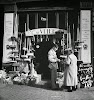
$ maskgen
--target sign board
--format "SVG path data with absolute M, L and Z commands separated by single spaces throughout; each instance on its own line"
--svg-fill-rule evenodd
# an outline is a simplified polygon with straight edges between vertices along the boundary
M 4 16 L 4 31 L 3 44 L 3 63 L 8 63 L 6 62 L 10 61 L 9 57 L 11 50 L 7 48 L 9 45 L 12 45 L 12 43 L 13 42 L 9 41 L 9 37 L 10 39 L 12 35 L 13 37 L 13 13 L 5 13 Z
M 55 28 L 40 28 L 31 30 L 25 32 L 26 36 L 30 36 L 39 35 L 54 35 L 56 31 L 59 31 L 60 30 L 65 33 L 66 31 L 66 30 Z
M 82 42 L 81 56 L 81 60 L 85 63 L 91 63 L 91 11 L 89 10 L 81 10 L 80 15 L 81 15 L 80 18 L 81 18 L 80 21 L 80 27 L 81 37 L 81 41 L 85 42 L 83 44 Z

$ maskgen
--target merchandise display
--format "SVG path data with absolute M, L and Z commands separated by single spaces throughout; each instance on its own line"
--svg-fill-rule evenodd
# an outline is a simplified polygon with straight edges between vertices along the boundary
M 24 40 L 21 40 L 19 44 L 14 36 L 10 39 L 13 43 L 7 47 L 12 50 L 11 53 L 12 54 L 8 57 L 11 59 L 12 67 L 13 67 L 12 71 L 17 71 L 16 76 L 14 75 L 12 79 L 13 81 L 23 84 L 28 84 L 30 82 L 32 83 L 30 84 L 37 83 L 35 82 L 41 79 L 37 77 L 40 76 L 37 73 L 36 69 L 39 69 L 36 67 L 37 63 L 40 63 L 43 63 L 39 60 L 41 60 L 41 58 L 43 62 L 44 58 L 43 60 L 39 55 L 39 53 L 38 53 L 41 50 L 41 56 L 43 52 L 45 54 L 43 50 L 39 49 L 41 48 L 41 45 L 39 45 L 43 42 L 46 43 L 50 42 L 57 43 L 59 47 L 58 56 L 61 61 L 60 60 L 59 68 L 57 73 L 58 77 L 56 82 L 59 86 L 60 89 L 63 85 L 64 78 L 64 74 L 65 66 L 64 61 L 67 57 L 66 52 L 67 48 L 71 48 L 72 46 L 71 41 L 72 41 L 71 37 L 71 33 L 70 32 L 68 33 L 60 31 L 59 30 L 55 36 L 55 34 L 47 35 L 41 35 L 27 36 L 24 37 Z M 80 44 L 84 42 L 76 41 L 74 41 L 74 45 L 73 50 L 74 50 L 74 54 L 76 54 L 78 61 L 78 84 L 80 88 L 84 87 L 91 87 L 93 83 L 93 69 L 91 64 L 83 64 L 83 61 L 80 61 L 80 49 L 82 48 Z M 23 34 L 22 33 L 21 37 L 17 37 L 20 39 L 23 38 Z M 38 58 L 35 56 L 35 52 L 37 53 L 39 58 Z M 47 50 L 43 48 L 46 45 L 43 45 L 42 49 Z M 37 62 L 36 59 L 37 58 L 39 62 Z M 42 38 L 37 38 L 40 37 Z M 35 50 L 38 50 L 38 52 L 37 51 Z M 59 37 L 58 35 L 59 33 Z M 37 47 L 38 45 L 38 49 Z M 47 38 L 49 39 L 46 39 Z M 42 70 L 42 67 L 41 68 Z
M 90 87 L 93 85 L 93 69 L 91 65 L 89 64 L 83 64 L 83 63 L 79 65 L 78 70 L 78 78 L 80 86 L 81 87 L 85 87 L 83 88 Z

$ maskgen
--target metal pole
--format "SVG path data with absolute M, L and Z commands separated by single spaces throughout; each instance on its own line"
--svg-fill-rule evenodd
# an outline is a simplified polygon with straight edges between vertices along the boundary
M 73 25 L 73 51 L 74 49 L 74 23 Z
M 68 11 L 67 13 L 67 49 L 68 47 Z

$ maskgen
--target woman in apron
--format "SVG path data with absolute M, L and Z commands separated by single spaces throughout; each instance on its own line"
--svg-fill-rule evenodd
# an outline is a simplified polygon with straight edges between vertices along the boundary
M 71 92 L 73 91 L 71 90 L 76 90 L 77 82 L 78 84 L 77 73 L 77 58 L 73 53 L 72 49 L 70 48 L 68 49 L 67 50 L 67 58 L 65 62 L 66 64 L 66 66 L 64 74 L 64 85 L 68 87 L 68 91 Z

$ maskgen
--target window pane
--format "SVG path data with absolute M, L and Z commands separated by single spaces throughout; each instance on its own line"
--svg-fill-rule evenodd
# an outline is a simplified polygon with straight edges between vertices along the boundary
M 35 29 L 35 14 L 34 13 L 30 13 L 29 16 L 29 26 L 30 30 Z
M 65 12 L 60 12 L 59 15 L 59 28 L 61 29 L 65 29 Z
M 78 15 L 76 11 L 72 11 L 68 12 L 69 16 L 68 15 L 69 19 L 70 31 L 72 34 L 74 30 L 74 36 L 75 37 L 74 40 L 76 40 L 77 35 L 76 37 L 77 29 L 77 24 L 78 16 L 77 18 Z M 73 23 L 74 25 L 74 29 L 73 28 Z M 73 38 L 73 33 L 72 36 Z
M 25 32 L 25 28 L 26 18 L 27 18 L 26 13 L 19 13 L 19 32 Z
M 38 28 L 46 28 L 46 13 L 42 12 L 40 13 L 38 13 Z
M 56 28 L 56 16 L 54 12 L 50 12 L 49 14 L 48 12 L 48 27 L 51 28 Z

